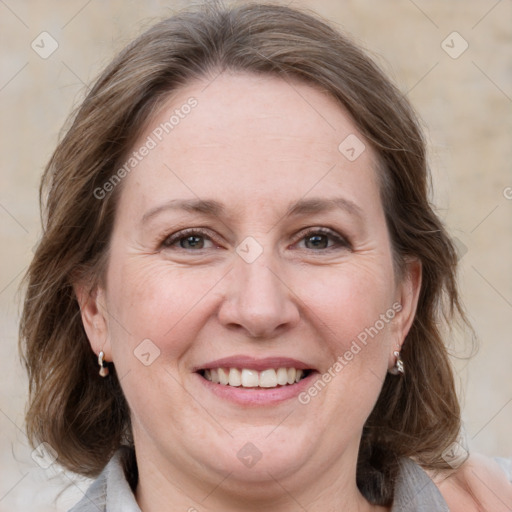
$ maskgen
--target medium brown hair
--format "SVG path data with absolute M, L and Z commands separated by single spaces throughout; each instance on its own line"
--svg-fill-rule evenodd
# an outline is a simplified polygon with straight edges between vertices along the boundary
M 378 155 L 381 196 L 398 276 L 408 257 L 420 259 L 423 274 L 417 314 L 401 350 L 407 373 L 401 378 L 388 374 L 377 402 L 364 428 L 357 470 L 358 485 L 365 496 L 374 503 L 390 504 L 397 459 L 402 456 L 413 457 L 427 468 L 447 467 L 440 454 L 456 439 L 460 426 L 460 412 L 447 352 L 440 331 L 458 312 L 464 318 L 459 302 L 455 276 L 457 257 L 451 242 L 429 202 L 429 178 L 424 141 L 417 119 L 406 98 L 359 47 L 315 15 L 279 5 L 255 3 L 226 7 L 213 3 L 184 11 L 153 26 L 121 52 L 103 72 L 75 114 L 69 128 L 56 149 L 44 173 L 40 195 L 44 226 L 42 238 L 27 274 L 27 289 L 20 329 L 20 346 L 29 375 L 30 395 L 26 428 L 32 443 L 46 441 L 58 451 L 59 462 L 68 469 L 87 476 L 96 476 L 121 444 L 132 444 L 129 410 L 113 365 L 108 379 L 99 378 L 96 358 L 85 333 L 72 283 L 86 279 L 92 287 L 101 280 L 108 258 L 109 241 L 121 185 L 100 201 L 94 194 L 119 169 L 144 125 L 171 92 L 197 78 L 214 77 L 224 70 L 282 77 L 287 80 L 299 80 L 327 92 L 349 112 L 357 126 Z

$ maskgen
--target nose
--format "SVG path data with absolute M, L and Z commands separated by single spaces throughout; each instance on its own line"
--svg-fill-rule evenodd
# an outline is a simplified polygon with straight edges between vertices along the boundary
M 227 285 L 226 294 L 218 312 L 219 321 L 226 327 L 245 331 L 245 334 L 253 338 L 270 338 L 280 335 L 286 330 L 294 326 L 299 322 L 300 316 L 297 297 L 293 293 L 292 285 L 277 265 L 273 264 L 263 253 L 256 261 L 249 263 L 240 258 L 234 263 Z

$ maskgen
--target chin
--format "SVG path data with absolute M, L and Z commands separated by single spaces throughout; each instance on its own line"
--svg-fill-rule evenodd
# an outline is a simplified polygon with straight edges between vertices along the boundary
M 215 457 L 203 462 L 218 474 L 230 475 L 229 480 L 248 485 L 256 483 L 260 485 L 266 482 L 275 486 L 275 480 L 285 479 L 303 468 L 307 461 L 311 459 L 314 449 L 311 445 L 311 435 L 305 435 L 294 429 L 293 433 L 284 428 L 282 432 L 278 432 L 279 427 L 266 425 L 266 426 L 251 428 L 249 436 L 245 428 L 245 435 L 234 435 L 226 444 L 225 440 L 215 451 L 210 445 L 209 453 Z

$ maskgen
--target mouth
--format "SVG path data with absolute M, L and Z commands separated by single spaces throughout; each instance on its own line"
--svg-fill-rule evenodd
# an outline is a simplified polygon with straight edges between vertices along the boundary
M 260 371 L 250 368 L 222 367 L 208 368 L 198 370 L 197 373 L 206 380 L 214 384 L 239 388 L 268 389 L 292 386 L 293 385 L 308 377 L 315 370 L 290 367 L 267 368 Z
M 251 356 L 237 355 L 203 363 L 203 364 L 192 369 L 204 389 L 221 399 L 235 404 L 249 407 L 254 406 L 267 406 L 276 405 L 287 400 L 296 399 L 298 395 L 310 386 L 319 374 L 317 369 L 301 360 L 284 357 L 276 357 L 256 358 Z

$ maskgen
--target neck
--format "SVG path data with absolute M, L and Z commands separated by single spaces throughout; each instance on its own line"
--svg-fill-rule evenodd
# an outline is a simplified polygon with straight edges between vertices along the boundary
M 165 510 L 181 510 L 191 512 L 240 512 L 254 512 L 269 509 L 273 512 L 295 512 L 300 509 L 310 512 L 340 511 L 361 512 L 389 512 L 391 508 L 372 505 L 361 495 L 356 484 L 355 461 L 350 462 L 337 460 L 333 467 L 311 468 L 303 467 L 296 473 L 278 478 L 269 471 L 266 478 L 250 482 L 237 479 L 234 473 L 223 475 L 206 473 L 203 466 L 192 467 L 173 463 L 159 453 L 151 453 L 144 449 L 144 456 L 137 456 L 139 479 L 135 495 L 142 512 L 155 512 Z

